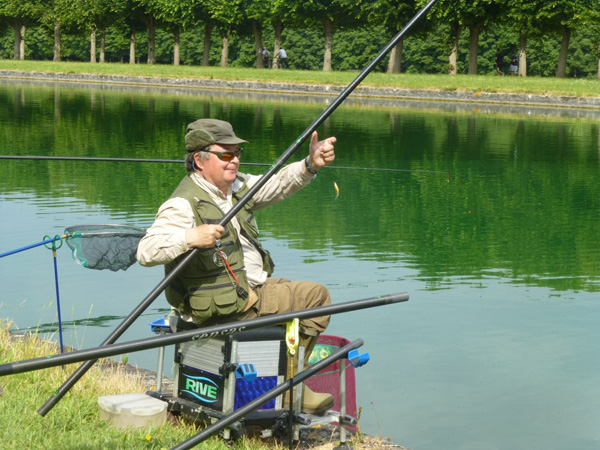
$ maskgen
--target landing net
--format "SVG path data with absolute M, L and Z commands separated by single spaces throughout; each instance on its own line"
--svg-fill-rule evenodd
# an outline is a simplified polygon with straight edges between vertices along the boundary
M 145 229 L 133 226 L 117 225 L 81 225 L 66 228 L 65 232 L 67 245 L 72 249 L 74 259 L 81 265 L 87 268 L 100 270 L 107 269 L 112 271 L 125 270 L 135 263 L 138 243 L 145 233 Z

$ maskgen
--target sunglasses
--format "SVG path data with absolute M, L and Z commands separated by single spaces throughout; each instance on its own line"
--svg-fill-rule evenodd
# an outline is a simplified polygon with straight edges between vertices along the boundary
M 211 151 L 209 150 L 206 152 L 214 154 L 221 160 L 226 162 L 230 162 L 231 161 L 236 157 L 240 158 L 243 150 L 243 148 L 239 147 L 234 151 L 227 151 L 223 152 Z

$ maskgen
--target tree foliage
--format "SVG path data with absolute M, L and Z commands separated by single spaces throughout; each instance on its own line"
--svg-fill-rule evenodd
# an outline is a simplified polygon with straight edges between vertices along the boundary
M 403 27 L 425 0 L 263 0 L 192 0 L 185 2 L 174 0 L 21 0 L 0 0 L 0 57 L 9 58 L 18 53 L 16 40 L 21 38 L 23 27 L 27 29 L 25 50 L 27 59 L 48 59 L 52 57 L 53 32 L 58 23 L 62 37 L 63 59 L 88 61 L 90 29 L 106 30 L 106 61 L 128 61 L 129 38 L 136 38 L 135 60 L 168 64 L 174 63 L 174 47 L 181 50 L 182 64 L 215 64 L 262 68 L 261 47 L 269 48 L 274 59 L 280 47 L 286 48 L 290 68 L 308 70 L 359 70 Z M 519 52 L 520 74 L 579 77 L 598 76 L 600 43 L 600 0 L 439 0 L 429 14 L 393 52 L 389 60 L 379 66 L 379 70 L 398 71 L 417 73 L 493 73 L 493 55 L 496 47 L 506 55 Z

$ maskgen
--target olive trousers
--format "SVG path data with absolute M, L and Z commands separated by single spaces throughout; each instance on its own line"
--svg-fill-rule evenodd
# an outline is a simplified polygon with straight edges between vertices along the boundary
M 318 283 L 307 281 L 292 281 L 281 278 L 268 278 L 266 283 L 253 290 L 257 297 L 256 302 L 236 319 L 241 320 L 311 308 L 332 304 L 329 292 L 324 286 Z M 300 325 L 306 334 L 322 333 L 329 324 L 330 316 L 322 316 L 300 320 Z

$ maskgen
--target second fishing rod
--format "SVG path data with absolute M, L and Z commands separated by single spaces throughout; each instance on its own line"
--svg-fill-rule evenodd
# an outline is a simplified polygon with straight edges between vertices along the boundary
M 336 98 L 283 153 L 278 159 L 232 208 L 227 212 L 219 222 L 219 225 L 225 226 L 265 184 L 274 174 L 282 168 L 285 163 L 300 147 L 355 89 L 392 49 L 433 6 L 438 0 L 430 0 L 379 53 Z M 114 343 L 166 288 L 173 280 L 196 256 L 198 249 L 192 249 L 180 262 L 138 305 L 115 329 L 102 343 L 101 346 L 108 345 Z M 39 415 L 45 416 L 83 375 L 92 367 L 96 360 L 88 360 L 81 364 L 73 373 L 38 410 Z

